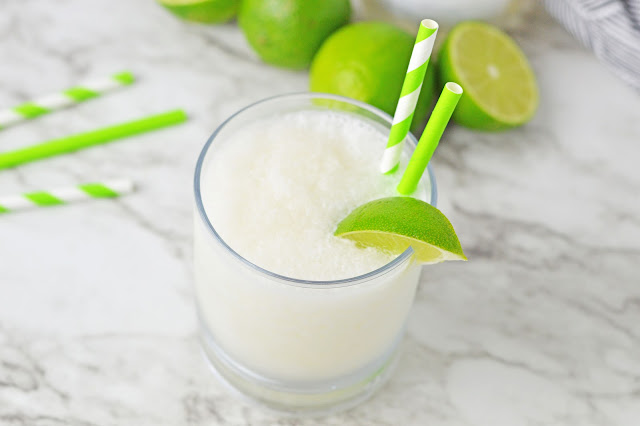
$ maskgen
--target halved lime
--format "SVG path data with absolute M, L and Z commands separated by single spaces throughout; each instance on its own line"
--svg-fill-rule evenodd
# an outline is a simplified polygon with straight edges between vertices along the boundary
M 443 81 L 454 81 L 464 87 L 465 93 L 462 97 L 453 116 L 455 121 L 467 127 L 484 130 L 498 130 L 522 125 L 532 118 L 537 108 L 539 100 L 535 76 L 525 55 L 514 41 L 506 34 L 493 26 L 479 22 L 464 22 L 454 27 L 449 34 L 440 52 L 439 63 L 440 74 Z
M 186 20 L 203 23 L 220 23 L 225 22 L 233 18 L 237 12 L 239 4 L 239 0 L 156 0 L 162 5 L 176 15 Z
M 449 220 L 438 209 L 423 201 L 409 197 L 390 197 L 372 201 L 357 208 L 338 224 L 334 235 L 352 240 L 365 247 L 374 247 L 393 254 L 400 254 L 410 246 L 414 249 L 416 260 L 422 263 L 437 263 L 450 260 L 468 260 L 464 254 L 457 236 Z

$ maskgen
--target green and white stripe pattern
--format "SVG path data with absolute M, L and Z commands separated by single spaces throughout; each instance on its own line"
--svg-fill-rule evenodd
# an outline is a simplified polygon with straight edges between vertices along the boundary
M 133 83 L 135 78 L 129 71 L 123 71 L 115 74 L 109 77 L 90 81 L 84 84 L 70 88 L 59 93 L 51 94 L 30 102 L 25 103 L 5 110 L 0 110 L 0 129 L 7 127 L 11 125 L 71 106 L 76 104 L 99 96 L 102 94 Z
M 384 152 L 380 169 L 382 173 L 394 172 L 398 165 L 403 148 L 403 142 L 410 129 L 416 105 L 422 86 L 437 34 L 438 26 L 437 22 L 429 19 L 421 20 L 418 33 L 398 102 L 386 148 Z
M 39 191 L 16 195 L 0 197 L 0 213 L 6 213 L 40 207 L 48 207 L 97 198 L 114 198 L 132 192 L 134 188 L 133 182 L 126 179 L 119 179 L 96 183 L 87 183 L 70 187 L 66 187 L 43 191 Z

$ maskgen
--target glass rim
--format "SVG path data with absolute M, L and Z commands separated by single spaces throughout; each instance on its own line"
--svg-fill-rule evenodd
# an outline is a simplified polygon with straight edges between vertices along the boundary
M 210 136 L 199 154 L 195 169 L 194 184 L 194 191 L 196 206 L 199 216 L 212 237 L 227 252 L 247 267 L 262 275 L 287 284 L 302 287 L 320 288 L 349 286 L 381 276 L 393 270 L 400 265 L 414 253 L 411 247 L 388 263 L 370 272 L 353 277 L 335 280 L 309 280 L 294 278 L 272 272 L 257 265 L 245 258 L 228 245 L 217 232 L 209 219 L 204 207 L 201 192 L 201 177 L 204 161 L 215 138 L 228 123 L 244 112 L 261 104 L 282 99 L 309 98 L 316 98 L 329 99 L 344 102 L 366 110 L 390 124 L 394 121 L 390 115 L 374 106 L 350 98 L 332 94 L 316 92 L 297 92 L 268 97 L 250 104 L 237 111 L 223 121 Z M 437 202 L 437 188 L 435 176 L 430 163 L 427 170 L 431 186 L 431 194 L 430 204 L 435 206 Z M 415 149 L 418 142 L 414 135 L 410 131 L 406 137 Z

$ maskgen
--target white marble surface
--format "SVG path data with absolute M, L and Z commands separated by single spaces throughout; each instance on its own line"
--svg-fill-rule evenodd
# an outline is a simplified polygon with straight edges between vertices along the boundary
M 186 107 L 193 115 L 187 125 L 0 173 L 0 194 L 128 175 L 139 183 L 139 192 L 115 202 L 103 201 L 0 217 L 0 425 L 350 425 L 537 426 L 541 425 L 630 426 L 640 424 L 640 96 L 630 91 L 538 9 L 513 32 L 530 57 L 539 78 L 542 100 L 538 116 L 525 128 L 499 134 L 480 134 L 453 127 L 433 160 L 440 187 L 440 206 L 456 225 L 471 262 L 431 267 L 424 271 L 399 371 L 372 401 L 340 416 L 311 420 L 285 418 L 247 406 L 230 396 L 209 374 L 197 348 L 191 281 L 191 178 L 196 155 L 212 129 L 235 109 L 266 96 L 307 89 L 307 74 L 270 68 L 253 58 L 236 26 L 206 27 L 184 25 L 149 1 L 79 0 L 0 0 L 0 106 L 9 106 L 90 78 L 129 67 L 141 78 L 132 88 L 0 133 L 2 150 L 174 107 Z

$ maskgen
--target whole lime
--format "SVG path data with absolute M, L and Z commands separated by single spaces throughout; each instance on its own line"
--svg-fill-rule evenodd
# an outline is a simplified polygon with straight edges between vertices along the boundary
M 204 23 L 220 23 L 228 21 L 236 16 L 240 0 L 157 0 L 160 4 L 180 18 L 190 21 Z
M 314 55 L 322 43 L 329 35 L 349 21 L 351 10 L 349 0 L 243 0 L 238 15 L 239 24 L 250 44 L 264 62 L 278 66 L 295 69 L 303 69 L 309 65 Z
M 319 50 L 312 63 L 310 79 L 310 91 L 342 95 L 371 104 L 392 115 L 395 111 L 415 41 L 414 37 L 390 24 L 379 22 L 361 22 L 346 26 L 329 37 Z M 415 110 L 413 122 L 414 128 L 424 121 L 432 99 L 435 82 L 434 66 L 430 62 Z

